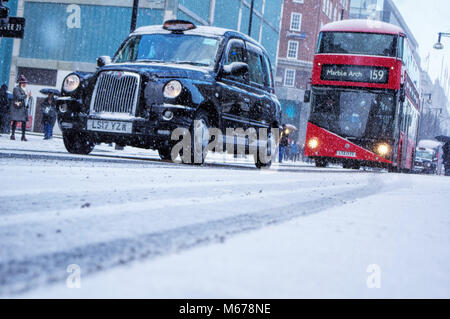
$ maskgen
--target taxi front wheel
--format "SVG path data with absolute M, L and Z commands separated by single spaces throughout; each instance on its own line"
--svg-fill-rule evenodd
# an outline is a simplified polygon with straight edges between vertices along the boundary
M 63 140 L 66 150 L 70 153 L 74 154 L 87 155 L 93 151 L 95 144 L 89 140 L 89 137 L 85 134 L 78 132 L 63 132 Z

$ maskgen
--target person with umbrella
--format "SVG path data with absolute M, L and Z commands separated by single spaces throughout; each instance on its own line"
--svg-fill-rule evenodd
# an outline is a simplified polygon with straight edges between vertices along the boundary
M 439 141 L 444 143 L 443 148 L 442 146 L 443 154 L 443 162 L 445 169 L 445 176 L 450 176 L 450 137 L 446 136 L 438 136 L 435 138 Z
M 10 107 L 10 113 L 12 124 L 11 131 L 11 135 L 10 139 L 15 141 L 15 133 L 16 127 L 18 122 L 21 122 L 22 136 L 21 141 L 27 141 L 25 134 L 26 130 L 26 123 L 28 119 L 28 107 L 27 102 L 31 97 L 31 91 L 25 92 L 25 89 L 28 82 L 24 75 L 20 75 L 18 85 L 14 88 L 13 93 L 13 99 L 12 103 Z
M 48 94 L 47 98 L 42 102 L 41 107 L 42 117 L 42 121 L 44 128 L 44 140 L 52 139 L 53 134 L 53 128 L 55 124 L 57 115 L 56 106 L 56 102 L 54 96 L 58 94 L 58 92 L 51 90 L 41 90 L 40 92 L 44 94 Z

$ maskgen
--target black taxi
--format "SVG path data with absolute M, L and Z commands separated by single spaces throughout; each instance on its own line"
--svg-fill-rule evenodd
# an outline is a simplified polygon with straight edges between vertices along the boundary
M 158 150 L 160 157 L 167 160 L 180 155 L 184 162 L 202 164 L 208 150 L 235 152 L 239 149 L 249 150 L 251 145 L 256 145 L 255 163 L 258 168 L 270 166 L 277 140 L 276 133 L 281 121 L 280 103 L 274 93 L 272 67 L 266 50 L 258 43 L 244 34 L 230 30 L 206 26 L 196 26 L 189 21 L 171 20 L 160 26 L 148 26 L 139 28 L 129 35 L 118 49 L 114 57 L 102 56 L 97 59 L 97 69 L 95 73 L 73 72 L 64 79 L 60 96 L 57 101 L 58 122 L 63 134 L 64 145 L 70 153 L 89 154 L 97 143 L 113 143 L 122 146 L 131 146 Z M 189 136 L 189 147 L 174 149 L 182 138 Z M 207 146 L 213 140 L 222 147 L 212 149 Z M 249 130 L 256 133 L 256 139 L 249 139 Z

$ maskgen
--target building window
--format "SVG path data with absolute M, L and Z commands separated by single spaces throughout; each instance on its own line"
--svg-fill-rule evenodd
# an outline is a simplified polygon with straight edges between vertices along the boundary
M 288 87 L 294 87 L 295 83 L 295 77 L 296 71 L 293 69 L 286 69 L 285 74 L 285 80 L 284 85 Z
M 301 29 L 301 24 L 302 16 L 300 13 L 296 13 L 294 11 L 291 15 L 291 19 L 290 30 L 295 31 L 300 31 Z
M 297 59 L 298 51 L 299 42 L 295 41 L 289 41 L 288 44 L 287 58 L 296 59 Z

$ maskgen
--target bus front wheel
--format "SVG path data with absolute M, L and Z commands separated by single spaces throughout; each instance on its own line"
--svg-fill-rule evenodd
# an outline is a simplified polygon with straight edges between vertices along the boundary
M 327 163 L 328 164 L 326 160 L 322 159 L 315 159 L 315 166 L 321 168 L 327 167 Z

